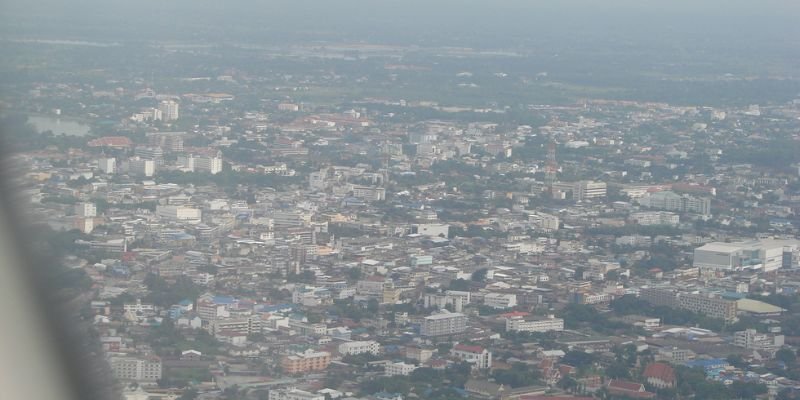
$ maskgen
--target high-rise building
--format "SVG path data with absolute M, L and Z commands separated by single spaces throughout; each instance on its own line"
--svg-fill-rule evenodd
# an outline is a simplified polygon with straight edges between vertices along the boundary
M 114 174 L 116 171 L 116 159 L 112 158 L 102 158 L 97 160 L 98 167 L 103 173 L 108 174 Z
M 137 158 L 130 159 L 128 163 L 128 172 L 133 175 L 137 175 L 147 177 L 152 177 L 155 173 L 156 164 L 154 160 Z
M 162 115 L 162 119 L 165 121 L 176 121 L 179 117 L 179 105 L 177 102 L 170 100 L 165 100 L 160 103 L 158 108 Z
M 75 212 L 77 216 L 84 217 L 97 217 L 97 210 L 95 204 L 87 202 L 84 203 L 79 203 L 75 205 Z

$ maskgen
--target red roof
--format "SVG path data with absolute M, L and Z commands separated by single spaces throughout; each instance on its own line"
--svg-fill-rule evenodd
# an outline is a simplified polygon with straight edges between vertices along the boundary
M 122 136 L 108 136 L 95 139 L 88 142 L 88 146 L 93 147 L 101 147 L 105 146 L 110 147 L 128 147 L 132 146 L 132 142 L 129 138 Z
M 643 376 L 647 378 L 656 378 L 661 380 L 665 382 L 675 382 L 675 374 L 673 368 L 669 365 L 665 363 L 652 363 L 647 365 L 644 371 Z
M 608 385 L 609 394 L 619 394 L 630 397 L 635 398 L 649 399 L 655 397 L 655 393 L 647 392 L 642 384 L 633 382 L 618 380 L 611 380 Z
M 474 353 L 482 353 L 485 349 L 480 346 L 472 346 L 459 344 L 454 346 L 454 350 L 459 351 Z
M 500 314 L 500 317 L 507 318 L 524 317 L 530 315 L 530 313 L 526 312 L 518 311 L 514 311 L 508 313 Z
M 643 391 L 644 389 L 642 384 L 633 382 L 618 380 L 611 380 L 608 385 L 609 389 L 610 388 L 626 391 L 637 392 Z

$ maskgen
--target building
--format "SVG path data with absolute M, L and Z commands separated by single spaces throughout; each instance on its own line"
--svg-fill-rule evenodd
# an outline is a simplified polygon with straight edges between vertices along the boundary
M 179 119 L 179 104 L 172 100 L 165 100 L 160 102 L 158 108 L 164 121 L 174 121 Z
M 447 309 L 457 312 L 462 312 L 464 303 L 464 296 L 456 296 L 445 294 L 444 295 L 438 294 L 424 294 L 423 299 L 425 308 L 429 308 L 434 307 L 438 310 Z
M 385 188 L 378 187 L 362 186 L 353 186 L 352 189 L 353 197 L 369 202 L 385 201 Z
M 103 173 L 108 174 L 114 174 L 116 171 L 116 158 L 102 158 L 97 160 L 98 167 Z
M 194 170 L 200 172 L 207 172 L 213 175 L 222 172 L 223 166 L 223 160 L 219 157 L 197 157 L 193 159 L 194 166 Z
M 681 195 L 671 191 L 660 191 L 642 197 L 638 200 L 639 204 L 645 207 L 669 211 L 673 211 L 691 213 L 705 215 L 710 215 L 711 207 L 711 202 L 710 198 L 696 197 L 687 194 Z
M 485 348 L 478 346 L 471 346 L 460 344 L 456 344 L 450 351 L 451 356 L 461 361 L 467 362 L 474 365 L 479 369 L 490 369 L 492 366 L 492 353 Z
M 268 395 L 268 400 L 324 400 L 327 398 L 322 394 L 316 393 L 312 393 L 297 389 L 293 388 L 281 388 L 279 389 L 270 389 Z
M 547 332 L 554 331 L 559 332 L 564 330 L 564 320 L 561 318 L 556 318 L 550 315 L 548 318 L 540 319 L 531 319 L 527 320 L 519 317 L 506 319 L 506 330 L 516 332 Z
M 114 377 L 121 381 L 130 381 L 146 383 L 154 383 L 162 378 L 162 363 L 160 358 L 154 356 L 145 358 L 131 357 L 110 357 L 109 362 Z
M 87 203 L 79 203 L 75 205 L 75 214 L 80 217 L 97 217 L 97 210 L 95 204 L 86 202 Z
M 630 214 L 629 219 L 632 223 L 644 226 L 660 225 L 675 226 L 679 225 L 679 215 L 671 212 L 661 211 L 654 212 L 639 212 Z
M 773 349 L 777 349 L 784 345 L 784 335 L 775 335 L 764 333 L 760 333 L 753 329 L 747 329 L 743 331 L 734 332 L 733 345 L 749 349 L 764 350 Z
M 308 349 L 304 352 L 300 352 L 282 357 L 281 362 L 281 366 L 284 372 L 289 374 L 310 372 L 311 371 L 318 371 L 326 369 L 330 363 L 331 359 L 331 354 L 327 352 Z
M 453 335 L 463 333 L 466 329 L 466 325 L 467 319 L 466 315 L 459 313 L 454 313 L 445 312 L 425 317 L 422 322 L 420 329 L 420 334 L 423 336 L 442 336 Z
M 200 209 L 183 206 L 166 206 L 158 205 L 156 208 L 156 215 L 162 218 L 170 220 L 186 221 L 187 220 L 200 220 L 202 213 Z
M 410 375 L 417 367 L 415 365 L 402 362 L 397 362 L 393 363 L 389 363 L 385 365 L 385 375 L 388 376 L 398 376 L 396 375 L 406 376 Z
M 435 237 L 442 237 L 447 238 L 449 234 L 449 224 L 419 224 L 412 226 L 411 234 L 419 234 L 424 236 Z
M 607 386 L 608 393 L 614 396 L 622 396 L 634 399 L 651 399 L 656 397 L 656 393 L 647 392 L 643 384 L 615 379 L 612 379 Z
M 484 296 L 484 305 L 491 308 L 498 309 L 506 309 L 514 307 L 517 305 L 517 299 L 515 294 L 493 293 L 489 293 Z
M 792 267 L 797 254 L 800 249 L 799 242 L 795 240 L 785 240 L 765 239 L 742 242 L 717 242 L 709 243 L 695 249 L 694 254 L 693 266 L 706 269 L 726 271 L 757 270 L 769 272 L 785 267 Z
M 659 389 L 672 388 L 676 386 L 676 376 L 673 368 L 667 363 L 656 362 L 647 365 L 643 373 L 643 376 L 650 385 Z
M 151 159 L 144 159 L 136 157 L 128 160 L 128 172 L 133 175 L 148 177 L 152 177 L 155 173 L 156 166 L 156 162 Z
M 342 343 L 338 346 L 338 350 L 341 355 L 354 355 L 363 354 L 367 353 L 375 355 L 379 354 L 380 350 L 380 344 L 375 341 L 354 341 Z
M 573 199 L 577 201 L 582 201 L 605 198 L 607 193 L 607 186 L 605 182 L 587 181 L 581 181 L 575 183 L 573 187 Z
M 640 297 L 644 300 L 656 306 L 664 306 L 675 308 L 683 309 L 708 316 L 712 318 L 723 319 L 727 324 L 738 321 L 737 312 L 737 305 L 736 301 L 729 300 L 720 298 L 710 294 L 680 292 L 674 289 L 654 288 L 645 288 L 640 291 Z

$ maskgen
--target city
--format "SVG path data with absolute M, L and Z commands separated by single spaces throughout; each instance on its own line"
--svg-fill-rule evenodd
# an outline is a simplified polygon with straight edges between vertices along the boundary
M 98 348 L 117 397 L 127 399 L 401 400 L 406 399 L 552 400 L 557 399 L 792 399 L 800 397 L 800 215 L 800 91 L 794 64 L 764 80 L 785 80 L 786 94 L 765 83 L 752 99 L 740 93 L 757 78 L 733 72 L 696 79 L 731 92 L 711 101 L 708 93 L 644 95 L 557 80 L 558 72 L 521 68 L 528 56 L 517 49 L 371 43 L 350 41 L 273 46 L 160 44 L 140 49 L 134 44 L 51 43 L 4 39 L 4 54 L 0 121 L 10 144 L 16 197 L 32 225 L 27 242 L 60 262 L 50 267 L 60 286 L 54 295 L 72 307 L 75 321 L 85 326 L 87 345 Z

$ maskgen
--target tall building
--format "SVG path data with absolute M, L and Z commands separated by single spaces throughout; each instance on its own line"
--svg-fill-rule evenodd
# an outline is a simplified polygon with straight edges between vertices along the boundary
M 223 166 L 222 159 L 218 157 L 199 157 L 194 159 L 194 169 L 198 171 L 205 172 L 212 174 L 216 174 L 222 172 Z
M 103 173 L 108 174 L 114 174 L 116 171 L 116 159 L 112 158 L 102 158 L 97 160 L 98 167 Z
M 165 100 L 160 103 L 158 108 L 162 115 L 162 119 L 165 121 L 176 121 L 179 117 L 179 105 L 177 102 L 170 100 Z
M 137 175 L 147 177 L 152 177 L 155 173 L 156 164 L 155 161 L 148 159 L 144 159 L 136 157 L 128 161 L 128 172 L 133 175 Z
M 445 336 L 463 333 L 466 329 L 467 318 L 464 314 L 458 313 L 454 313 L 444 312 L 446 313 L 435 314 L 424 318 L 421 325 L 420 332 L 422 336 Z
M 97 217 L 97 210 L 95 204 L 87 202 L 83 203 L 79 203 L 75 205 L 75 213 L 80 217 Z

